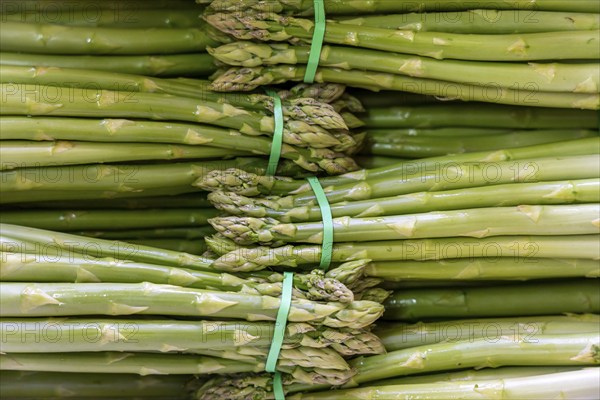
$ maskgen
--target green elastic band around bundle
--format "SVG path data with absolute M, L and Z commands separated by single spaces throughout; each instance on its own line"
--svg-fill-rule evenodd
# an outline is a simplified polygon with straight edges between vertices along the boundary
M 305 83 L 313 83 L 319 63 L 324 37 L 326 25 L 326 20 L 325 9 L 323 0 L 314 0 L 314 16 L 315 14 L 314 23 L 315 23 L 314 28 L 310 51 L 305 73 L 304 80 Z
M 265 366 L 265 371 L 274 373 L 273 384 L 273 391 L 276 400 L 285 400 L 281 374 L 275 370 L 285 335 L 287 320 L 291 305 L 293 282 L 293 272 L 284 272 L 284 279 L 282 285 L 282 291 L 279 309 L 277 315 L 271 344 Z
M 309 177 L 307 179 L 314 193 L 321 211 L 323 226 L 322 253 L 320 263 L 320 268 L 327 271 L 331 262 L 333 245 L 333 223 L 331 209 L 326 195 L 317 177 Z
M 267 94 L 273 98 L 273 102 L 274 129 L 269 159 L 266 172 L 266 175 L 272 176 L 275 175 L 281 154 L 283 138 L 283 111 L 281 99 L 277 93 L 277 92 L 271 89 L 266 89 Z

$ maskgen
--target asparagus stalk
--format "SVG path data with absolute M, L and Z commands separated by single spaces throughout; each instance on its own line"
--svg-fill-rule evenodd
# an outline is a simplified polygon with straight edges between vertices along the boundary
M 95 201 L 132 200 L 139 198 L 152 197 L 162 197 L 201 193 L 199 190 L 189 186 L 181 185 L 177 186 L 164 186 L 158 189 L 150 189 L 134 192 L 115 192 L 100 190 L 95 191 L 91 189 L 66 192 L 61 190 L 57 191 L 36 191 L 36 190 L 17 192 L 3 193 L 0 197 L 0 204 L 13 206 L 17 205 L 38 206 L 45 201 L 59 202 L 66 201 L 82 201 L 86 200 Z
M 143 197 L 127 199 L 118 198 L 114 199 L 100 199 L 83 201 L 77 200 L 53 201 L 44 201 L 43 205 L 36 203 L 27 203 L 15 205 L 14 208 L 25 209 L 37 208 L 52 209 L 101 209 L 137 209 L 160 208 L 207 208 L 212 206 L 204 192 L 184 195 L 172 196 Z
M 142 0 L 105 0 L 101 3 L 97 3 L 93 0 L 83 0 L 76 3 L 72 3 L 68 0 L 58 0 L 51 4 L 47 4 L 45 0 L 24 0 L 20 2 L 23 7 L 14 7 L 8 6 L 2 10 L 8 14 L 12 14 L 24 12 L 28 10 L 45 11 L 61 9 L 68 10 L 84 10 L 91 6 L 95 6 L 100 10 L 130 10 L 151 9 L 162 9 L 166 12 L 168 8 L 173 8 L 177 9 L 186 8 L 190 8 L 190 3 L 186 0 L 154 0 L 150 1 Z
M 124 55 L 115 56 L 107 55 L 96 56 L 92 55 L 67 55 L 29 54 L 6 52 L 0 52 L 0 56 L 3 65 L 20 66 L 28 67 L 34 65 L 39 67 L 93 69 L 99 71 L 114 72 L 155 76 L 204 75 L 209 75 L 217 70 L 213 57 L 206 53 L 191 53 L 164 55 L 160 54 L 152 55 L 134 55 L 130 56 Z
M 149 375 L 179 375 L 202 374 L 231 374 L 262 371 L 265 367 L 264 362 L 257 362 L 249 363 L 207 356 L 168 354 L 107 352 L 101 353 L 35 354 L 21 353 L 0 355 L 0 370 L 48 372 L 83 372 L 101 374 L 111 373 Z M 330 371 L 324 370 L 318 371 L 297 367 L 293 368 L 282 366 L 277 369 L 284 373 L 285 382 L 296 382 L 310 384 L 318 383 L 334 385 L 344 383 L 353 375 L 353 371 Z
M 502 34 L 571 31 L 578 30 L 592 30 L 600 28 L 597 15 L 588 13 L 580 13 L 531 10 L 526 11 L 517 9 L 513 10 L 485 9 L 472 9 L 460 12 L 434 12 L 422 13 L 418 12 L 392 15 L 379 15 L 342 18 L 338 19 L 339 23 L 389 29 L 470 34 Z
M 107 353 L 98 352 L 94 353 L 81 353 L 29 354 L 25 353 L 5 354 L 0 355 L 0 370 L 48 372 L 82 372 L 99 374 L 110 373 L 146 375 L 184 375 L 214 373 L 228 373 L 261 371 L 261 363 L 253 364 L 205 356 L 193 355 L 138 353 Z
M 227 359 L 237 352 L 242 360 L 254 350 L 257 356 L 262 356 L 264 352 L 271 344 L 274 327 L 274 323 L 227 321 L 181 321 L 165 319 L 141 320 L 72 318 L 55 321 L 50 319 L 36 318 L 17 319 L 11 318 L 0 321 L 0 329 L 6 337 L 2 351 L 9 353 L 58 353 L 116 351 L 141 352 L 177 352 L 201 354 L 215 350 L 228 352 Z M 307 324 L 297 323 L 286 326 L 283 348 L 280 358 L 280 363 L 297 361 L 298 365 L 305 367 L 313 366 L 315 361 L 307 358 L 309 354 L 317 356 L 321 348 L 319 363 L 328 360 L 329 364 L 320 366 L 326 369 L 348 369 L 347 363 L 335 351 L 334 346 L 343 346 L 346 341 L 350 344 L 344 347 L 350 355 L 380 354 L 386 351 L 377 337 L 369 332 L 360 330 L 340 330 L 328 328 L 316 328 Z M 42 337 L 51 331 L 61 333 L 50 345 L 47 340 L 31 340 L 33 334 Z M 23 336 L 26 332 L 31 333 L 29 341 Z
M 453 343 L 441 343 L 433 345 L 428 345 L 391 352 L 385 355 L 357 358 L 352 365 L 360 369 L 354 382 L 361 383 L 377 378 L 405 375 L 469 367 L 495 366 L 542 366 L 595 365 L 599 364 L 598 355 L 598 337 L 596 333 L 580 333 L 567 335 L 542 335 L 533 340 L 529 340 L 525 338 L 501 338 L 497 341 L 493 342 L 484 338 Z
M 103 239 L 120 240 L 134 239 L 139 240 L 152 240 L 171 239 L 192 240 L 201 239 L 216 232 L 209 226 L 201 226 L 203 227 L 167 228 L 137 229 L 121 230 L 82 231 L 78 232 L 73 232 L 73 234 L 90 237 Z
M 452 33 L 386 29 L 355 25 L 341 24 L 333 20 L 327 20 L 323 43 L 342 45 L 393 52 L 418 55 L 438 59 L 452 59 L 490 61 L 522 61 L 572 59 L 594 59 L 600 57 L 598 42 L 598 31 L 591 30 L 493 35 Z M 271 10 L 265 13 L 249 11 L 216 12 L 212 14 L 210 6 L 203 17 L 209 24 L 224 33 L 241 40 L 311 42 L 314 28 L 314 20 L 291 17 L 284 18 Z
M 354 158 L 360 168 L 371 169 L 390 166 L 395 164 L 401 161 L 406 161 L 406 159 L 395 157 L 390 157 L 370 155 L 358 155 L 354 157 Z
M 133 29 L 168 28 L 189 28 L 203 26 L 201 18 L 203 7 L 177 8 L 173 9 L 165 8 L 153 8 L 141 4 L 130 10 L 118 5 L 116 9 L 96 7 L 93 12 L 87 9 L 67 6 L 63 8 L 49 7 L 24 10 L 20 12 L 3 14 L 3 21 L 13 21 L 20 22 L 54 24 L 72 26 L 105 27 Z
M 134 210 L 60 210 L 56 211 L 48 210 L 2 211 L 1 222 L 17 225 L 29 226 L 41 229 L 64 231 L 103 229 L 122 229 L 151 228 L 187 226 L 204 226 L 208 224 L 208 219 L 219 215 L 216 210 L 209 208 L 205 209 L 156 209 L 138 211 Z
M 380 135 L 367 131 L 367 143 L 362 149 L 361 153 L 396 157 L 413 158 L 430 157 L 469 152 L 492 150 L 503 147 L 507 148 L 527 146 L 546 143 L 552 143 L 588 137 L 598 137 L 598 132 L 592 130 L 570 131 L 517 131 L 507 134 L 483 136 L 427 137 L 410 136 L 400 137 L 402 136 L 391 137 L 391 135 Z
M 136 283 L 147 282 L 202 289 L 247 293 L 277 297 L 281 295 L 283 277 L 279 274 L 270 274 L 266 277 L 252 276 L 241 278 L 224 273 L 203 271 L 144 263 L 118 260 L 111 258 L 97 258 L 73 253 L 50 256 L 44 253 L 32 254 L 0 252 L 2 259 L 0 265 L 0 282 L 40 282 L 107 283 Z M 294 278 L 293 293 L 294 298 L 318 301 L 332 301 L 346 303 L 353 301 L 354 295 L 347 287 L 336 279 L 326 277 L 317 270 L 308 274 L 296 274 Z
M 157 160 L 213 159 L 227 158 L 229 156 L 238 156 L 251 155 L 246 152 L 198 145 L 190 146 L 163 144 L 129 143 L 126 147 L 110 143 L 64 141 L 42 142 L 36 142 L 16 140 L 3 141 L 0 150 L 1 159 L 0 170 L 11 169 L 16 167 L 25 168 L 66 165 L 72 165 Z
M 428 318 L 449 318 L 519 316 L 530 315 L 549 315 L 565 313 L 600 313 L 600 293 L 598 289 L 598 281 L 594 279 L 581 279 L 554 283 L 529 283 L 480 288 L 476 287 L 467 287 L 460 289 L 450 289 L 406 290 L 394 293 L 386 302 L 386 311 L 384 318 L 390 320 L 410 320 Z
M 357 201 L 422 192 L 431 192 L 515 183 L 532 183 L 544 181 L 597 178 L 600 165 L 597 155 L 557 158 L 548 158 L 495 162 L 455 162 L 445 163 L 432 161 L 398 164 L 399 168 L 391 167 L 387 170 L 396 170 L 396 175 L 387 174 L 363 176 L 353 182 L 337 185 L 328 185 L 325 193 L 330 204 L 348 201 Z M 259 177 L 258 175 L 241 171 L 230 170 L 223 172 L 213 172 L 196 181 L 195 185 L 207 191 L 219 189 L 249 196 L 272 192 L 275 183 L 281 182 L 283 187 L 287 186 L 282 193 L 292 195 L 277 201 L 286 208 L 316 205 L 316 199 L 313 192 L 305 192 L 302 186 L 285 185 L 295 181 Z M 390 184 L 401 181 L 402 185 Z
M 2 236 L 5 240 L 3 251 L 15 253 L 26 253 L 43 254 L 54 249 L 60 254 L 67 254 L 74 253 L 101 258 L 109 257 L 122 261 L 128 260 L 138 262 L 201 270 L 211 270 L 212 260 L 206 258 L 183 253 L 170 251 L 162 249 L 130 244 L 125 242 L 90 238 L 81 236 L 2 223 L 0 224 Z
M 467 341 L 498 334 L 507 337 L 523 337 L 533 341 L 540 336 L 549 335 L 573 334 L 587 332 L 599 332 L 599 315 L 591 314 L 584 315 L 577 315 L 535 316 L 529 317 L 466 319 L 435 322 L 421 322 L 414 324 L 395 323 L 378 326 L 374 332 L 382 341 L 388 351 L 392 351 L 448 341 L 450 342 Z
M 545 129 L 521 129 L 499 128 L 463 127 L 446 127 L 444 128 L 416 128 L 368 129 L 369 136 L 373 141 L 385 143 L 399 143 L 406 139 L 415 139 L 432 140 L 434 137 L 438 140 L 458 138 L 472 139 L 477 138 L 483 140 L 514 134 L 517 138 L 528 133 L 533 135 L 541 133 L 551 136 L 556 135 L 556 138 L 560 138 L 562 134 L 573 133 L 578 133 L 582 135 L 592 135 L 593 129 Z
M 575 259 L 529 258 L 492 258 L 451 259 L 446 260 L 373 262 L 369 263 L 365 270 L 365 275 L 383 279 L 387 282 L 399 282 L 437 280 L 472 280 L 476 281 L 499 280 L 522 280 L 585 277 L 590 278 L 600 278 L 600 267 L 597 260 Z
M 169 250 L 197 255 L 203 255 L 207 250 L 206 244 L 200 240 L 183 240 L 179 238 L 164 238 L 162 239 L 127 239 L 127 242 L 134 244 L 159 248 Z
M 121 55 L 166 54 L 204 52 L 207 46 L 213 46 L 218 43 L 209 37 L 204 29 L 192 28 L 175 29 L 171 28 L 133 29 L 102 27 L 76 26 L 65 26 L 41 23 L 37 24 L 17 21 L 3 21 L 0 31 L 0 44 L 4 52 L 25 52 L 43 54 L 104 54 Z
M 470 127 L 516 129 L 556 129 L 560 128 L 569 129 L 577 128 L 594 129 L 598 127 L 599 121 L 598 114 L 592 111 L 565 109 L 554 109 L 531 107 L 522 107 L 477 103 L 464 104 L 460 103 L 440 103 L 414 106 L 393 106 L 382 108 L 368 108 L 368 113 L 362 117 L 369 128 L 405 128 Z
M 375 0 L 369 3 L 349 3 L 344 0 L 329 0 L 325 6 L 325 10 L 328 15 L 366 14 L 422 12 L 471 10 L 474 5 L 473 1 L 461 0 L 451 2 L 441 2 L 434 0 L 423 0 L 407 3 L 400 3 L 383 0 Z M 314 12 L 314 4 L 309 1 L 285 1 L 275 0 L 267 2 L 263 2 L 256 0 L 243 1 L 235 0 L 213 0 L 208 9 L 216 11 L 237 11 L 248 10 L 278 12 L 283 12 L 295 15 L 304 15 L 311 16 Z M 535 11 L 596 12 L 600 11 L 598 4 L 592 0 L 583 0 L 576 3 L 558 0 L 537 0 L 535 4 Z M 496 10 L 532 10 L 532 4 L 527 0 L 515 0 L 517 1 L 481 2 L 476 4 L 477 8 Z
M 334 243 L 332 253 L 332 262 L 342 262 L 369 259 L 373 261 L 432 260 L 481 257 L 576 258 L 598 260 L 600 252 L 600 243 L 597 235 L 574 235 L 572 236 L 503 236 L 487 238 L 453 238 L 410 240 L 406 239 L 395 241 Z M 282 266 L 294 268 L 316 265 L 320 262 L 322 247 L 317 245 L 307 245 L 299 246 L 288 245 L 277 248 L 265 247 L 240 248 L 226 253 L 212 263 L 211 267 L 222 271 L 233 272 L 261 270 L 269 266 Z
M 0 310 L 0 315 L 5 317 L 65 316 L 88 315 L 158 315 L 241 319 L 253 321 L 275 320 L 281 299 L 275 297 L 241 293 L 213 291 L 147 283 L 136 284 L 120 283 L 37 283 L 0 283 L 2 303 Z M 383 312 L 383 305 L 372 301 L 355 301 L 347 304 L 335 302 L 322 303 L 301 299 L 294 299 L 287 320 L 291 322 L 304 322 L 336 328 L 347 328 L 358 329 L 368 326 L 380 317 Z
M 592 398 L 598 394 L 600 386 L 597 382 L 600 378 L 600 368 L 589 368 L 577 371 L 555 373 L 541 376 L 514 378 L 491 378 L 487 380 L 475 380 L 471 382 L 438 382 L 422 384 L 393 385 L 329 391 L 292 395 L 289 399 L 298 400 L 333 400 L 341 398 L 367 398 L 375 400 L 392 399 L 403 399 L 407 400 L 415 398 L 424 399 L 444 399 L 460 397 L 462 399 L 510 399 L 519 400 L 560 397 L 567 399 Z
M 534 85 L 527 85 L 515 88 L 489 87 L 393 74 L 377 72 L 369 72 L 322 67 L 318 69 L 315 78 L 315 82 L 324 83 L 340 83 L 355 87 L 364 88 L 376 91 L 381 90 L 390 90 L 431 95 L 442 98 L 455 100 L 484 102 L 500 104 L 536 107 L 567 108 L 590 110 L 600 110 L 600 94 L 596 93 L 542 92 Z M 213 82 L 212 88 L 217 91 L 248 91 L 260 86 L 302 80 L 306 71 L 306 67 L 283 65 L 249 68 L 235 67 L 217 74 Z
M 339 202 L 330 205 L 333 218 L 344 217 L 374 217 L 466 208 L 509 206 L 515 206 L 523 204 L 560 204 L 594 202 L 600 202 L 600 182 L 596 179 L 585 179 L 565 181 L 550 181 L 535 183 L 517 183 L 431 192 L 420 192 L 368 200 Z M 242 196 L 232 192 L 214 191 L 207 196 L 216 208 L 229 214 L 256 217 L 267 217 L 276 219 L 282 222 L 309 221 L 320 221 L 322 218 L 319 206 L 302 206 L 290 208 L 285 207 L 286 199 L 274 197 L 263 199 Z
M 390 240 L 411 238 L 416 239 L 467 236 L 481 238 L 486 237 L 524 234 L 529 235 L 575 235 L 600 233 L 599 203 L 578 205 L 534 206 L 525 205 L 514 207 L 497 207 L 456 210 L 394 216 L 353 218 L 343 217 L 333 219 L 334 242 Z M 311 243 L 321 243 L 323 239 L 323 222 L 286 223 L 270 218 L 261 218 L 229 216 L 212 218 L 208 221 L 218 232 L 240 244 L 245 245 L 256 243 L 265 244 L 279 244 L 292 242 Z
M 0 396 L 5 399 L 12 398 L 60 398 L 66 395 L 77 398 L 97 398 L 101 396 L 106 398 L 133 397 L 173 399 L 177 398 L 181 399 L 190 398 L 196 384 L 196 379 L 191 376 L 182 375 L 146 376 L 142 377 L 138 375 L 124 374 L 59 373 L 51 372 L 3 371 L 0 375 Z
M 428 57 L 421 57 L 380 51 L 334 46 L 324 46 L 320 54 L 319 66 L 328 67 L 403 75 L 449 82 L 456 82 L 473 85 L 509 88 L 534 88 L 539 91 L 556 92 L 597 93 L 599 89 L 600 66 L 596 63 L 560 64 L 535 64 L 492 62 L 480 62 L 453 60 L 433 60 Z M 310 46 L 290 46 L 286 44 L 265 44 L 250 42 L 234 42 L 213 49 L 209 47 L 208 52 L 218 60 L 232 66 L 254 67 L 283 64 L 306 65 L 310 54 Z M 547 70 L 552 70 L 552 79 L 542 74 Z
M 418 376 L 411 376 L 396 378 L 392 378 L 379 381 L 369 382 L 364 385 L 368 386 L 424 383 L 445 382 L 455 382 L 459 381 L 468 382 L 479 380 L 499 379 L 536 376 L 552 374 L 561 372 L 576 371 L 583 369 L 575 366 L 568 367 L 564 366 L 562 367 L 507 367 L 478 369 L 464 370 L 456 372 L 451 372 L 439 374 L 429 374 Z

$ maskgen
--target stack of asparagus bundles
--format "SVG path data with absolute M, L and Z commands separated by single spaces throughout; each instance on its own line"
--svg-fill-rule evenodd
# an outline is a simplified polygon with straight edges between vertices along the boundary
M 382 379 L 465 368 L 509 366 L 575 366 L 598 365 L 599 332 L 597 315 L 561 317 L 564 313 L 600 313 L 600 293 L 598 289 L 600 242 L 598 222 L 600 218 L 599 141 L 598 137 L 484 152 L 476 152 L 406 161 L 390 166 L 319 179 L 332 208 L 333 234 L 332 265 L 360 265 L 360 285 L 386 297 L 384 319 L 390 322 L 375 329 L 387 348 L 388 354 L 362 357 L 350 362 L 357 373 L 341 390 L 327 390 L 327 386 L 286 385 L 288 393 L 323 390 L 317 393 L 300 393 L 290 398 L 307 399 L 331 399 L 376 396 L 373 398 L 407 398 L 418 394 L 427 398 L 446 398 L 451 393 L 470 393 L 477 387 L 505 388 L 516 399 L 545 387 L 541 393 L 561 393 L 562 385 L 547 385 L 547 380 L 582 382 L 568 386 L 567 392 L 593 399 L 598 390 L 598 369 L 523 371 L 513 375 L 491 374 L 469 378 L 472 382 L 458 384 L 432 375 L 427 384 L 404 387 L 404 382 L 376 382 Z M 208 175 L 197 183 L 204 189 L 212 191 L 208 197 L 215 207 L 231 215 L 208 220 L 219 233 L 206 239 L 210 250 L 218 256 L 211 267 L 233 273 L 250 273 L 270 268 L 302 271 L 317 266 L 322 256 L 323 225 L 317 200 L 306 181 L 280 177 L 265 177 L 232 170 Z M 257 398 L 272 398 L 270 377 L 262 374 L 242 374 L 236 379 L 217 378 L 207 381 L 197 393 L 200 399 L 243 398 L 250 393 Z M 466 323 L 503 328 L 494 341 L 486 329 L 472 337 L 460 335 L 448 344 L 448 327 Z M 510 325 L 540 327 L 534 341 L 530 331 L 509 332 Z M 410 322 L 449 320 L 425 325 Z M 390 298 L 380 289 L 394 289 Z M 460 320 L 479 317 L 483 320 Z
M 425 94 L 444 98 L 541 107 L 575 108 L 596 110 L 600 108 L 599 82 L 600 70 L 599 29 L 600 7 L 595 0 L 570 1 L 446 2 L 423 0 L 407 3 L 382 0 L 366 2 L 325 1 L 326 20 L 323 46 L 316 75 L 315 82 L 331 82 L 375 90 L 383 89 Z M 313 2 L 278 0 L 261 1 L 215 0 L 205 9 L 204 18 L 208 23 L 235 40 L 208 51 L 219 61 L 233 68 L 217 71 L 212 86 L 217 90 L 249 90 L 261 85 L 302 80 L 307 68 L 315 27 Z
M 217 70 L 212 58 L 206 51 L 206 46 L 217 44 L 216 37 L 221 41 L 228 39 L 200 19 L 204 7 L 189 0 L 164 1 L 158 0 L 95 1 L 91 0 L 76 1 L 60 0 L 51 2 L 42 0 L 28 0 L 16 2 L 4 2 L 1 6 L 0 52 L 1 63 L 5 65 L 77 68 L 167 77 L 188 76 L 205 76 Z
M 187 375 L 179 379 L 156 380 L 159 387 L 183 386 L 188 389 L 199 383 L 190 375 L 233 374 L 263 371 L 273 334 L 275 316 L 279 308 L 283 277 L 281 273 L 270 271 L 233 275 L 215 270 L 210 258 L 122 242 L 92 238 L 2 223 L 2 255 L 0 293 L 0 329 L 3 337 L 0 367 L 3 371 L 23 371 L 108 374 Z M 355 372 L 348 364 L 354 356 L 381 354 L 385 351 L 382 342 L 369 330 L 384 311 L 382 303 L 388 293 L 381 289 L 368 289 L 359 284 L 361 265 L 346 263 L 328 272 L 308 271 L 294 275 L 291 307 L 288 324 L 277 366 L 287 384 L 338 385 L 348 382 Z M 43 373 L 22 378 L 44 392 L 46 397 L 53 393 Z M 66 389 L 85 390 L 81 385 L 90 379 L 85 376 L 66 375 L 64 383 Z M 11 396 L 36 398 L 29 386 L 12 386 L 6 389 Z M 119 385 L 106 393 L 116 394 Z

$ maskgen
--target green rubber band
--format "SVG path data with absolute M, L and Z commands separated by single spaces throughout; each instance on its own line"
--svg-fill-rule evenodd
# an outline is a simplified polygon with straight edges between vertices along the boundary
M 307 179 L 315 195 L 320 208 L 323 225 L 322 251 L 320 263 L 320 268 L 327 272 L 332 259 L 333 241 L 333 222 L 331 210 L 327 197 L 317 177 L 308 177 Z
M 326 17 L 324 4 L 323 0 L 314 0 L 314 16 L 315 14 L 314 23 L 315 23 L 314 28 L 310 51 L 305 73 L 304 80 L 305 83 L 313 83 L 319 63 L 322 49 L 326 25 Z
M 294 273 L 290 272 L 284 272 L 284 279 L 282 283 L 282 291 L 279 309 L 277 315 L 272 340 L 265 366 L 265 372 L 275 373 L 273 384 L 273 390 L 276 400 L 285 400 L 282 382 L 281 375 L 276 369 L 277 362 L 283 343 L 285 335 L 287 320 L 291 305 Z
M 284 125 L 282 104 L 281 99 L 277 93 L 277 92 L 271 89 L 266 89 L 266 93 L 273 98 L 273 107 L 274 129 L 269 159 L 266 171 L 266 175 L 272 176 L 276 174 L 277 167 L 280 159 L 283 139 L 283 129 Z
M 275 372 L 273 379 L 273 391 L 275 399 L 276 400 L 285 400 L 285 393 L 283 389 L 282 377 L 280 372 Z

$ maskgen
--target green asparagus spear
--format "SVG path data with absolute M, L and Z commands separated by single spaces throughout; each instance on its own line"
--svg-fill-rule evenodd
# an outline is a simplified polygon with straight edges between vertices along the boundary
M 198 75 L 202 76 L 211 74 L 217 70 L 213 57 L 206 53 L 191 53 L 164 55 L 159 54 L 130 56 L 122 55 L 117 56 L 105 55 L 98 56 L 88 55 L 65 55 L 29 54 L 5 52 L 0 52 L 0 57 L 3 65 L 22 66 L 29 66 L 88 69 L 102 71 L 157 76 L 163 76 Z
M 0 375 L 0 395 L 4 399 L 17 398 L 21 399 L 28 398 L 35 399 L 52 398 L 60 398 L 66 395 L 77 398 L 97 398 L 101 396 L 105 398 L 136 397 L 171 399 L 183 399 L 190 398 L 196 384 L 196 379 L 190 375 L 143 376 L 127 374 L 58 373 L 54 372 L 3 371 Z
M 583 30 L 592 30 L 600 28 L 597 14 L 530 10 L 472 9 L 460 12 L 430 12 L 426 13 L 418 12 L 402 14 L 364 16 L 358 17 L 338 18 L 339 23 L 346 24 L 391 29 L 470 34 L 502 34 L 548 32 Z
M 599 132 L 592 130 L 573 130 L 567 131 L 549 130 L 541 130 L 537 131 L 515 131 L 507 134 L 479 136 L 429 137 L 425 136 L 391 136 L 394 134 L 379 134 L 368 131 L 366 143 L 361 152 L 367 154 L 409 158 L 429 157 L 480 151 L 493 150 L 499 148 L 521 147 L 546 143 L 552 143 L 588 137 L 597 137 Z
M 460 281 L 471 280 L 477 281 L 498 280 L 520 280 L 585 277 L 590 278 L 600 278 L 600 266 L 597 260 L 575 259 L 533 258 L 509 258 L 486 257 L 480 258 L 417 261 L 399 261 L 373 262 L 369 263 L 365 270 L 365 275 L 383 279 L 387 282 L 400 282 L 436 280 L 456 280 Z
M 117 240 L 156 240 L 157 242 L 163 239 L 198 240 L 215 233 L 211 226 L 200 226 L 202 227 L 182 228 L 163 228 L 141 229 L 113 230 L 75 231 L 73 234 L 95 238 Z
M 310 393 L 290 396 L 290 400 L 335 400 L 341 398 L 367 398 L 375 400 L 393 399 L 408 400 L 415 398 L 426 400 L 441 400 L 458 397 L 462 399 L 506 399 L 519 400 L 560 397 L 565 399 L 592 398 L 597 395 L 600 388 L 597 382 L 600 378 L 600 368 L 589 368 L 578 371 L 562 372 L 539 376 L 515 378 L 491 378 L 487 380 L 475 380 L 471 382 L 438 382 L 422 384 L 391 385 Z
M 206 244 L 201 240 L 186 240 L 178 238 L 165 238 L 161 239 L 126 239 L 127 242 L 134 244 L 159 248 L 179 252 L 183 252 L 195 255 L 203 255 L 207 250 Z M 108 239 L 113 239 L 112 237 Z
M 206 209 L 154 209 L 138 211 L 134 210 L 59 210 L 55 211 L 49 210 L 7 211 L 3 211 L 0 220 L 4 223 L 27 226 L 48 230 L 69 231 L 103 229 L 125 229 L 146 228 L 207 226 L 209 218 L 219 215 L 216 210 L 208 208 Z
M 497 333 L 507 337 L 524 337 L 532 341 L 539 336 L 550 335 L 575 334 L 585 332 L 598 332 L 600 328 L 598 315 L 592 314 L 582 315 L 564 315 L 498 318 L 464 319 L 436 322 L 419 322 L 415 324 L 391 323 L 380 325 L 374 332 L 380 337 L 388 351 L 392 351 L 447 341 L 452 342 L 471 340 Z
M 47 54 L 100 54 L 123 55 L 164 54 L 202 52 L 209 46 L 213 46 L 218 43 L 209 37 L 204 29 L 193 28 L 177 29 L 167 28 L 137 29 L 80 26 L 65 26 L 42 23 L 38 24 L 14 21 L 3 21 L 0 30 L 0 45 L 5 52 L 25 52 Z
M 469 127 L 492 128 L 533 129 L 554 129 L 561 128 L 568 129 L 579 128 L 594 129 L 598 127 L 599 121 L 598 113 L 592 111 L 565 109 L 554 109 L 497 105 L 481 103 L 440 103 L 414 106 L 393 106 L 382 108 L 368 108 L 368 113 L 362 117 L 369 128 L 406 128 Z
M 428 318 L 452 318 L 539 315 L 548 315 L 566 313 L 600 313 L 600 295 L 598 279 L 581 279 L 577 280 L 543 283 L 526 283 L 483 288 L 473 287 L 454 289 L 405 290 L 394 293 L 386 302 L 386 311 L 384 318 L 390 320 L 410 320 Z
M 64 8 L 51 7 L 23 9 L 19 12 L 3 14 L 2 21 L 13 21 L 20 22 L 54 24 L 72 26 L 105 27 L 133 29 L 168 28 L 186 28 L 199 27 L 203 25 L 201 19 L 203 8 L 199 6 L 186 8 L 165 9 L 148 7 L 148 1 L 146 5 L 138 4 L 133 10 L 119 5 L 117 9 L 103 8 L 95 3 L 87 9 L 68 5 Z

